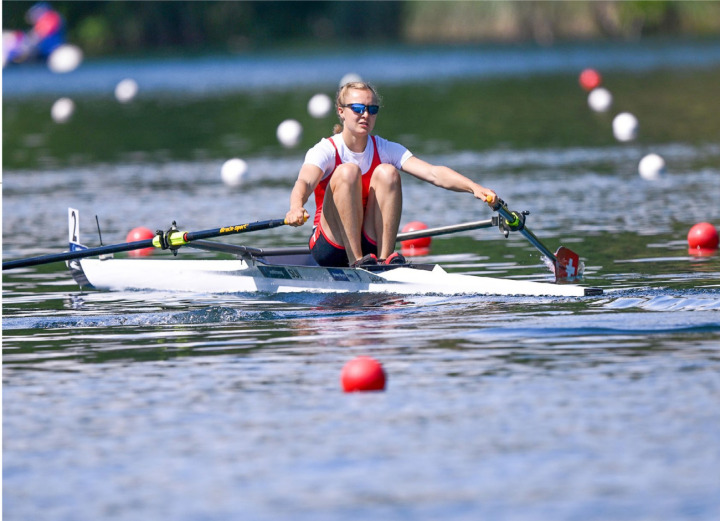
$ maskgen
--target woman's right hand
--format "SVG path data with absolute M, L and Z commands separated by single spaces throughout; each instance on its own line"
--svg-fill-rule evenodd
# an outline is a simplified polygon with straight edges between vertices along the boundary
M 306 210 L 302 207 L 300 208 L 290 209 L 287 213 L 285 219 L 286 224 L 294 227 L 301 226 L 308 220 L 309 216 Z

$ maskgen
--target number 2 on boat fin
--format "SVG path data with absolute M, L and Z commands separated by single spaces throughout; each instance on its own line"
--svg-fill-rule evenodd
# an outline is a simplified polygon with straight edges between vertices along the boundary
M 76 209 L 68 208 L 68 233 L 69 251 L 77 251 L 85 249 L 87 248 L 81 244 L 80 240 L 79 217 L 79 211 Z

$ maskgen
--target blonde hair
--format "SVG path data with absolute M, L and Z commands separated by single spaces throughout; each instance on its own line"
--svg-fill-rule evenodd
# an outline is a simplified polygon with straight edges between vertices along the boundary
M 372 94 L 374 103 L 380 104 L 380 98 L 375 88 L 370 83 L 359 81 L 352 81 L 340 86 L 336 95 L 336 109 L 340 108 L 345 102 L 345 98 L 348 91 L 352 89 L 357 90 L 369 90 Z M 341 133 L 343 129 L 342 121 L 339 123 L 334 125 L 333 130 L 333 134 Z

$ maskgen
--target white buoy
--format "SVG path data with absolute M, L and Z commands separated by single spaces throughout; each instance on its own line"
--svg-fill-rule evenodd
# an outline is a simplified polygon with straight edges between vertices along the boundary
M 650 180 L 656 180 L 666 173 L 666 164 L 664 159 L 660 156 L 654 153 L 652 153 L 643 157 L 639 163 L 638 168 L 638 172 L 643 179 Z
M 613 132 L 616 139 L 623 142 L 634 140 L 637 136 L 638 124 L 637 118 L 632 114 L 624 111 L 616 116 L 613 121 Z
M 75 103 L 69 98 L 64 97 L 56 100 L 51 109 L 51 118 L 57 123 L 66 123 L 72 116 L 75 109 Z
M 303 130 L 301 125 L 297 120 L 289 119 L 282 122 L 277 128 L 276 134 L 278 140 L 284 147 L 289 148 L 297 146 L 301 139 Z
M 308 113 L 314 118 L 323 118 L 327 116 L 332 109 L 333 103 L 330 97 L 325 94 L 320 93 L 313 96 L 308 103 Z
M 124 79 L 117 84 L 115 90 L 115 96 L 117 100 L 121 103 L 127 103 L 133 100 L 137 94 L 138 90 L 138 85 L 136 81 L 132 79 L 128 78 L 129 79 Z
M 613 98 L 611 93 L 606 89 L 602 87 L 599 87 L 592 90 L 588 96 L 588 104 L 593 111 L 598 112 L 606 112 L 612 105 Z
M 48 58 L 47 64 L 49 69 L 55 73 L 67 73 L 73 71 L 82 63 L 83 57 L 83 51 L 78 47 L 71 44 L 64 44 L 55 49 Z
M 248 169 L 247 163 L 243 160 L 239 158 L 228 159 L 222 166 L 221 171 L 221 178 L 225 185 L 232 187 L 240 186 Z
M 361 82 L 363 81 L 360 75 L 356 73 L 346 73 L 341 79 L 339 83 L 339 86 L 343 86 L 347 83 L 354 82 Z
M 11 51 L 19 47 L 22 43 L 24 37 L 25 37 L 23 32 L 15 30 L 2 30 L 2 67 L 5 68 L 8 63 Z

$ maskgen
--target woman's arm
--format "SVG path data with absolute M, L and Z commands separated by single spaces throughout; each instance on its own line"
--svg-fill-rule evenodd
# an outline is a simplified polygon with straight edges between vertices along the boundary
M 497 197 L 495 192 L 482 186 L 459 173 L 447 167 L 428 163 L 414 156 L 406 160 L 402 167 L 402 170 L 424 181 L 445 189 L 460 192 L 468 192 L 473 194 L 477 198 L 487 203 L 492 207 L 495 202 Z
M 312 164 L 305 163 L 301 169 L 290 196 L 290 208 L 285 217 L 286 223 L 292 226 L 300 226 L 305 223 L 307 213 L 304 207 L 305 204 L 322 178 L 323 172 L 320 168 Z

